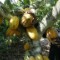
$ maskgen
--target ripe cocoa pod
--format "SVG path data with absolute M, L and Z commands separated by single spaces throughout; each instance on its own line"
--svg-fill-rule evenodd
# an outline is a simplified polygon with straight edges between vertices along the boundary
M 39 39 L 39 35 L 35 27 L 34 26 L 26 28 L 27 33 L 29 37 L 33 40 L 35 40 L 35 41 Z
M 19 18 L 16 16 L 12 16 L 9 23 L 9 27 L 15 29 L 17 29 L 19 25 Z
M 25 13 L 24 14 L 22 18 L 21 23 L 24 27 L 28 27 L 32 25 L 34 18 L 31 14 Z
M 53 38 L 54 40 L 57 36 L 58 38 L 58 34 L 56 30 L 57 29 L 52 28 L 48 28 L 46 32 L 46 38 L 47 36 L 48 40 L 53 41 Z

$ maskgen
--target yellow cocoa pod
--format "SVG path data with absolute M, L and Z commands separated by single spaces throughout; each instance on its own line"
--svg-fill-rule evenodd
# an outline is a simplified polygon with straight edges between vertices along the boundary
M 32 22 L 34 18 L 31 14 L 25 13 L 22 18 L 21 23 L 24 27 L 28 27 L 32 25 L 33 22 Z
M 43 60 L 43 56 L 40 54 L 39 54 L 35 56 L 35 59 L 38 60 Z
M 27 33 L 30 38 L 36 41 L 37 40 L 39 39 L 39 35 L 35 27 L 31 26 L 33 27 L 30 27 L 26 28 Z
M 29 60 L 35 60 L 35 59 L 32 55 L 31 57 L 30 55 Z
M 16 16 L 12 16 L 10 20 L 10 25 L 9 23 L 10 27 L 10 28 L 17 29 L 19 25 L 19 18 Z
M 30 47 L 29 43 L 25 43 L 24 48 L 24 50 L 29 50 L 30 48 Z
M 45 60 L 49 60 L 48 56 L 43 56 L 43 59 Z
M 6 32 L 6 36 L 14 36 L 12 35 L 16 36 L 20 36 L 20 31 L 14 29 L 8 28 Z
M 6 32 L 6 36 L 12 36 L 14 34 L 14 30 L 10 28 L 8 28 Z
M 53 28 L 48 28 L 50 29 L 47 29 L 46 33 L 46 37 L 51 41 L 52 41 L 52 39 L 56 38 L 58 35 L 57 31 Z
M 20 36 L 21 34 L 22 33 L 18 30 L 14 30 L 14 34 L 17 36 Z

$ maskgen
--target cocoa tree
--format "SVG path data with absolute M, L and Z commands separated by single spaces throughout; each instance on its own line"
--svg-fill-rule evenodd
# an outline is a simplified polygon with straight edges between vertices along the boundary
M 13 2 L 13 0 L 5 0 L 5 2 L 3 3 L 0 2 L 0 42 L 1 40 L 0 45 L 0 51 L 1 57 L 3 56 L 4 58 L 0 58 L 3 59 L 1 60 L 5 59 L 7 60 L 12 58 L 13 60 L 16 59 L 21 59 L 21 57 L 27 60 L 29 59 L 28 56 L 29 58 L 30 56 L 30 60 L 33 59 L 40 59 L 38 56 L 42 57 L 40 58 L 42 59 L 40 60 L 43 60 L 44 56 L 42 56 L 42 49 L 40 44 L 40 40 L 41 38 L 48 28 L 54 26 L 56 29 L 55 25 L 56 26 L 57 21 L 59 21 L 58 17 L 59 19 L 60 9 L 60 8 L 58 8 L 60 4 L 60 0 L 56 1 L 58 0 L 53 1 L 49 0 L 48 1 L 46 0 L 40 0 L 40 1 L 38 0 L 34 1 L 36 0 L 31 1 L 33 0 L 23 0 L 25 1 L 21 0 L 17 0 L 17 2 Z M 32 56 L 36 56 L 35 58 Z M 7 58 L 5 58 L 5 57 L 9 57 Z M 25 54 L 25 58 L 24 56 Z M 33 33 L 30 33 L 31 32 Z

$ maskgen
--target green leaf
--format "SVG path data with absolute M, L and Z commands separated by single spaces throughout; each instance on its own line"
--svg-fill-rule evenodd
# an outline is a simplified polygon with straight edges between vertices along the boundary
M 28 0 L 23 0 L 24 8 L 29 7 L 30 3 L 30 1 Z
M 6 26 L 10 25 L 9 24 L 9 22 L 6 18 L 5 21 Z
M 5 3 L 3 4 L 8 5 L 9 8 L 12 9 L 13 9 L 13 5 L 12 5 L 10 0 L 5 0 Z

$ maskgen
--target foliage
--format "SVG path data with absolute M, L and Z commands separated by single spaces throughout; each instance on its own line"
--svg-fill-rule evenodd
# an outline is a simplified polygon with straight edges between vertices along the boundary
M 46 15 L 48 12 L 52 10 L 52 8 L 56 4 L 57 0 L 17 0 L 17 2 L 13 2 L 13 0 L 5 0 L 4 4 L 0 3 L 2 5 L 0 6 L 0 14 L 4 15 L 2 17 L 4 18 L 2 19 L 3 21 L 2 21 L 2 24 L 0 25 L 0 54 L 2 52 L 10 49 L 8 48 L 10 45 L 13 45 L 19 42 L 22 45 L 22 48 L 25 42 L 30 42 L 29 36 L 27 39 L 26 36 L 28 35 L 25 33 L 25 31 L 23 27 L 21 28 L 21 33 L 24 33 L 22 34 L 23 35 L 18 37 L 18 36 L 11 36 L 11 37 L 8 37 L 6 36 L 6 31 L 9 26 L 9 18 L 14 15 L 18 16 L 19 20 L 21 20 L 22 15 L 23 16 L 24 11 L 23 12 L 24 8 L 29 8 L 30 7 L 30 8 L 34 8 L 37 11 L 35 13 L 38 22 L 41 21 L 45 15 Z M 54 26 L 58 28 L 60 28 L 60 19 L 55 24 Z M 19 29 L 20 29 L 20 26 L 19 26 Z M 21 38 L 22 36 L 23 38 Z M 1 13 L 2 12 L 2 13 Z M 24 36 L 25 36 L 25 37 Z M 19 44 L 18 45 L 19 45 Z

